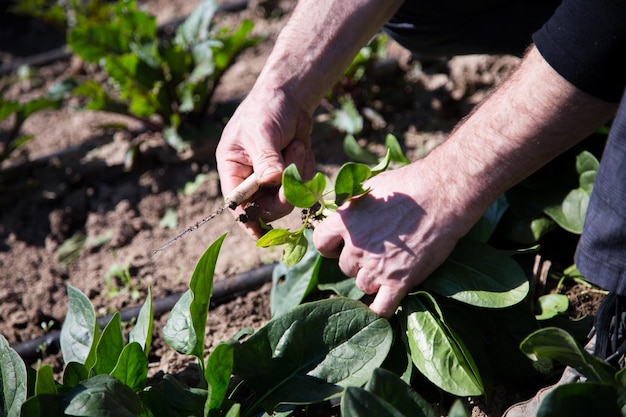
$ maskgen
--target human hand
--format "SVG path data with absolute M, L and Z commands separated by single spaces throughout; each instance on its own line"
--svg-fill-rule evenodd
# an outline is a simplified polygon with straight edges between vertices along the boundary
M 300 109 L 284 95 L 278 92 L 263 94 L 253 91 L 241 104 L 225 128 L 216 151 L 217 162 L 223 195 L 227 195 L 254 171 L 261 188 L 252 198 L 258 209 L 258 216 L 264 222 L 269 222 L 288 214 L 293 208 L 286 200 L 280 186 L 284 166 L 294 163 L 304 178 L 312 177 L 314 170 L 314 160 L 310 145 L 311 115 Z M 251 218 L 246 222 L 241 224 L 248 233 L 257 238 L 263 234 L 258 218 Z M 238 207 L 233 214 L 237 217 L 243 213 L 243 207 Z
M 356 285 L 367 294 L 377 293 L 370 307 L 375 313 L 387 318 L 392 316 L 403 298 L 443 262 L 451 252 L 459 238 L 467 232 L 472 223 L 456 217 L 455 212 L 441 184 L 437 184 L 437 177 L 418 170 L 419 162 L 407 167 L 382 173 L 369 180 L 364 186 L 371 190 L 366 194 L 349 202 L 316 226 L 313 235 L 313 242 L 322 255 L 328 257 L 339 257 L 339 266 L 346 275 L 356 278 Z

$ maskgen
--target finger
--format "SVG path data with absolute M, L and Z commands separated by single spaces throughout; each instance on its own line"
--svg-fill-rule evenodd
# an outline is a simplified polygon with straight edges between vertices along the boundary
M 257 146 L 256 152 L 251 155 L 253 168 L 255 173 L 259 179 L 259 183 L 264 186 L 275 186 L 280 184 L 285 164 L 281 151 L 277 145 L 270 140 L 261 139 L 257 142 L 255 142 Z
M 369 306 L 372 311 L 378 315 L 385 318 L 391 318 L 395 313 L 402 300 L 407 295 L 407 291 L 398 287 L 385 285 L 381 285 L 378 290 L 373 302 Z
M 313 232 L 313 243 L 322 256 L 330 258 L 336 258 L 341 254 L 344 244 L 343 232 L 345 232 L 345 226 L 337 213 L 333 213 L 316 226 Z

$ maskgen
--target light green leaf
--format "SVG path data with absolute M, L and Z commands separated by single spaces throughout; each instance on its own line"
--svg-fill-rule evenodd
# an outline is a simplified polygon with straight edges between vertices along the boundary
M 388 353 L 392 340 L 392 332 L 388 321 L 377 316 L 363 303 L 343 298 L 333 298 L 302 305 L 272 320 L 235 349 L 234 373 L 242 378 L 256 392 L 256 396 L 267 411 L 271 411 L 279 404 L 299 404 L 314 403 L 335 396 L 342 391 L 341 387 L 359 386 L 365 383 L 375 368 L 379 367 Z
M 309 208 L 314 205 L 317 201 L 322 200 L 326 181 L 324 176 L 318 172 L 311 180 L 307 181 L 303 180 L 294 164 L 290 164 L 283 173 L 282 183 L 284 188 L 285 198 L 296 207 L 303 208 Z
M 285 313 L 300 304 L 310 292 L 314 289 L 317 282 L 317 273 L 320 267 L 322 261 L 322 257 L 313 245 L 309 245 L 309 247 L 301 261 L 295 265 L 290 266 L 284 263 L 280 263 L 274 268 L 272 277 L 273 285 L 271 290 L 270 307 L 272 317 Z M 309 230 L 308 235 L 312 235 Z
M 290 240 L 285 246 L 281 260 L 285 265 L 289 266 L 293 266 L 300 262 L 306 253 L 308 246 L 308 242 L 301 231 L 293 234 L 294 239 Z
M 182 24 L 178 27 L 174 42 L 186 49 L 187 49 L 198 43 L 207 39 L 209 34 L 210 24 L 213 17 L 218 7 L 217 3 L 213 0 L 203 0 L 193 11 Z
M 292 232 L 286 229 L 279 228 L 275 228 L 270 230 L 261 237 L 256 243 L 256 247 L 266 247 L 282 245 L 288 243 L 294 239 L 294 235 L 299 232 Z
M 350 96 L 347 95 L 339 99 L 341 108 L 333 110 L 330 115 L 331 124 L 338 130 L 347 134 L 355 135 L 362 131 L 363 127 L 363 119 Z
M 151 294 L 151 289 L 149 286 L 146 299 L 139 312 L 135 325 L 129 334 L 129 343 L 136 342 L 141 346 L 144 351 L 146 356 L 148 356 L 152 340 L 153 322 L 153 308 Z
M 486 244 L 468 239 L 461 239 L 447 260 L 436 270 L 429 277 L 421 286 L 439 294 L 474 306 L 490 308 L 501 308 L 511 306 L 523 300 L 529 291 L 529 284 L 525 274 L 517 262 L 506 253 L 498 250 Z
M 389 151 L 391 160 L 398 163 L 402 165 L 406 165 L 410 163 L 410 162 L 406 157 L 403 152 L 401 147 L 396 137 L 392 134 L 387 134 L 385 141 L 385 146 Z
M 213 243 L 205 252 L 196 265 L 189 286 L 189 290 L 184 293 L 171 311 L 163 331 L 164 338 L 171 347 L 184 354 L 194 355 L 203 361 L 204 353 L 204 336 L 209 304 L 213 288 L 213 278 L 217 259 L 221 246 L 226 235 L 224 234 Z
M 64 363 L 77 362 L 85 365 L 89 370 L 95 362 L 95 351 L 99 334 L 99 330 L 93 306 L 87 297 L 77 289 L 68 284 L 68 312 L 61 330 L 60 341 Z
M 472 358 L 459 337 L 446 325 L 443 315 L 432 296 L 424 292 L 419 292 L 405 298 L 403 308 L 406 312 L 408 338 L 412 361 L 422 374 L 433 383 L 444 390 L 458 396 L 470 396 L 483 395 L 484 389 Z
M 1 390 L 0 407 L 0 411 L 4 416 L 11 417 L 16 417 L 20 416 L 20 409 L 27 396 L 27 378 L 26 367 L 20 356 L 9 345 L 6 339 L 0 334 L 0 381 L 3 381 L 0 385 Z
M 349 158 L 357 162 L 368 164 L 377 164 L 379 161 L 377 156 L 360 146 L 353 135 L 349 134 L 344 137 L 343 147 L 346 154 Z
M 567 296 L 563 294 L 547 294 L 539 297 L 537 301 L 539 313 L 536 316 L 537 320 L 544 320 L 552 318 L 562 313 L 566 312 L 569 307 L 569 300 Z
M 363 182 L 372 176 L 372 171 L 367 165 L 350 162 L 342 165 L 338 173 L 335 182 L 335 203 L 340 206 L 352 197 L 361 195 L 367 192 L 363 187 Z
M 178 226 L 178 215 L 175 209 L 171 207 L 168 207 L 165 212 L 159 223 L 160 228 L 172 229 L 176 229 Z
M 538 358 L 547 358 L 557 360 L 563 364 L 571 367 L 575 369 L 591 381 L 595 381 L 607 383 L 613 383 L 615 371 L 608 363 L 589 353 L 581 346 L 576 341 L 570 334 L 560 328 L 548 327 L 536 331 L 529 335 L 521 344 L 520 348 L 527 356 L 533 360 L 538 360 Z

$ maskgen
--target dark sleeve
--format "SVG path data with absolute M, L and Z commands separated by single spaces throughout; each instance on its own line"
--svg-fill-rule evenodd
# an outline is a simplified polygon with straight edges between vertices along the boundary
M 564 78 L 580 89 L 600 99 L 612 102 L 619 102 L 626 85 L 626 0 L 564 0 L 544 26 L 533 35 L 533 40 L 545 60 Z

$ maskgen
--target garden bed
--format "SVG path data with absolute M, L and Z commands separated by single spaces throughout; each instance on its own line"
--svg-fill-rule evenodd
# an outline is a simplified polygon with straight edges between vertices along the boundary
M 67 284 L 87 294 L 100 316 L 141 304 L 150 288 L 156 300 L 185 290 L 197 260 L 211 243 L 227 232 L 216 268 L 216 280 L 225 280 L 280 259 L 280 249 L 260 249 L 239 227 L 228 212 L 163 251 L 153 254 L 154 250 L 222 205 L 214 153 L 219 134 L 209 131 L 203 144 L 180 155 L 167 147 L 159 134 L 147 132 L 134 120 L 101 112 L 76 111 L 69 107 L 36 113 L 25 122 L 22 131 L 35 137 L 1 164 L 0 182 L 0 333 L 14 346 L 60 329 L 67 310 Z M 373 152 L 380 152 L 382 138 L 390 131 L 398 135 L 409 159 L 418 159 L 443 140 L 456 123 L 517 65 L 517 57 L 459 56 L 447 62 L 421 63 L 412 60 L 409 54 L 390 42 L 386 62 L 374 79 L 377 94 L 368 105 L 383 116 L 385 123 L 369 123 L 365 133 Z M 290 1 L 252 2 L 238 12 L 217 14 L 216 25 L 233 27 L 246 17 L 255 21 L 254 33 L 265 36 L 263 41 L 243 53 L 225 75 L 214 98 L 225 117 L 251 86 L 294 3 Z M 269 283 L 210 309 L 205 342 L 208 351 L 246 327 L 259 328 L 269 320 Z M 20 100 L 35 97 L 74 71 L 92 71 L 65 57 L 36 67 L 32 78 L 19 80 L 14 73 L 5 76 L 2 85 L 5 99 Z M 326 112 L 320 110 L 312 137 L 319 170 L 331 176 L 347 158 L 342 151 L 342 135 L 325 123 Z M 172 352 L 159 336 L 168 314 L 161 315 L 155 323 L 155 337 L 150 360 L 151 377 L 167 373 L 185 376 L 193 366 L 190 358 Z M 471 399 L 474 416 L 499 416 L 510 403 L 528 396 L 535 387 L 497 388 L 494 401 L 487 404 Z M 144 5 L 163 23 L 185 16 L 195 7 L 194 2 L 147 0 Z M 601 297 L 581 286 L 564 287 L 578 314 L 593 314 Z M 125 165 L 125 145 L 140 138 L 142 148 L 130 171 Z M 43 363 L 52 364 L 56 373 L 62 370 L 61 356 L 41 345 Z M 15 54 L 16 48 L 2 50 L 3 67 L 27 58 Z M 22 51 L 31 46 L 32 39 L 11 33 L 2 40 L 25 40 Z M 298 212 L 276 223 L 288 227 L 300 221 Z M 174 223 L 163 221 L 168 210 L 175 212 Z M 34 23 L 39 37 L 44 29 Z M 13 28 L 17 33 L 30 25 Z M 123 123 L 127 130 L 115 129 Z

